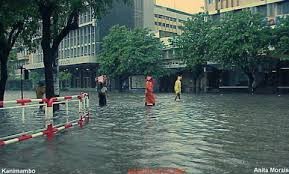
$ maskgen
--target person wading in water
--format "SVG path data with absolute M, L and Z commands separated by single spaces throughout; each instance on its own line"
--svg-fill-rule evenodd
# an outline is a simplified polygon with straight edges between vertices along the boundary
M 154 106 L 155 104 L 155 97 L 153 93 L 153 88 L 154 88 L 153 84 L 153 80 L 151 76 L 147 76 L 146 81 L 145 96 L 145 105 L 148 106 Z
M 176 82 L 175 80 L 175 84 L 174 88 L 176 96 L 175 97 L 175 101 L 180 101 L 181 89 L 181 84 L 182 76 L 178 76 Z

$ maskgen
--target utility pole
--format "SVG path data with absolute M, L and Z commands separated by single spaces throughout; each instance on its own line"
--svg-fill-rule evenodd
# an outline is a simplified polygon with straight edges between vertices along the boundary
M 21 84 L 21 99 L 23 99 L 23 70 L 26 70 L 23 66 L 22 64 L 19 68 L 21 72 L 21 82 L 20 80 Z

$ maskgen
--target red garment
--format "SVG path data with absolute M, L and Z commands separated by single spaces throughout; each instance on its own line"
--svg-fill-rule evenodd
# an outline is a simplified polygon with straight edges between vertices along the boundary
M 150 80 L 146 82 L 145 98 L 146 99 L 145 103 L 146 101 L 146 105 L 155 105 L 155 97 L 153 93 L 153 84 L 152 80 Z

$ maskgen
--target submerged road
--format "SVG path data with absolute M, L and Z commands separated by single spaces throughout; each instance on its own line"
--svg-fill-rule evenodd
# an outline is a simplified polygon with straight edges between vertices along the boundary
M 99 108 L 96 94 L 90 93 L 92 116 L 91 122 L 82 129 L 74 128 L 59 134 L 50 142 L 44 138 L 39 138 L 20 143 L 10 145 L 0 149 L 0 168 L 14 169 L 33 169 L 40 174 L 125 174 L 129 168 L 147 168 L 170 167 L 183 169 L 189 174 L 222 174 L 226 173 L 247 174 L 254 173 L 254 170 L 263 170 L 273 168 L 289 168 L 289 117 L 288 96 L 257 95 L 253 96 L 244 94 L 233 95 L 182 95 L 182 102 L 174 102 L 174 94 L 157 94 L 157 102 L 155 107 L 145 107 L 143 101 L 143 94 L 110 94 L 107 107 Z M 18 132 L 24 129 L 41 128 L 43 121 L 43 113 L 36 108 L 32 108 L 27 113 L 25 126 L 21 122 L 20 110 L 0 111 L 0 137 Z M 6 99 L 17 99 L 18 92 L 7 92 Z M 75 108 L 70 111 L 71 118 L 77 118 L 76 105 L 70 105 Z M 34 97 L 34 92 L 25 92 L 26 97 Z M 65 112 L 61 111 L 57 115 L 61 116 Z M 62 122 L 61 118 L 54 121 Z M 68 95 L 72 93 L 63 93 Z

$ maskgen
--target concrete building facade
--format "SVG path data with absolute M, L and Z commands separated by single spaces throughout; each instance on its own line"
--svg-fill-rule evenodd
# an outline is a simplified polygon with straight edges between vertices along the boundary
M 59 60 L 60 71 L 64 71 L 68 72 L 72 74 L 72 78 L 69 87 L 78 88 L 91 88 L 95 87 L 95 80 L 94 80 L 97 75 L 98 67 L 99 67 L 98 60 L 98 53 L 100 52 L 102 39 L 108 34 L 111 27 L 115 25 L 124 25 L 130 28 L 134 28 L 134 8 L 119 2 L 114 4 L 113 8 L 109 12 L 108 14 L 98 21 L 93 18 L 92 10 L 88 10 L 88 11 L 80 15 L 79 20 L 79 29 L 70 32 L 68 36 L 66 36 L 59 46 L 58 56 Z M 44 66 L 43 61 L 43 54 L 40 44 L 36 52 L 31 54 L 31 58 L 29 59 L 29 63 L 25 65 L 25 68 L 32 71 L 36 71 L 43 75 L 43 70 Z
M 191 14 L 174 9 L 169 8 L 156 5 L 155 4 L 154 13 L 154 22 L 155 28 L 153 29 L 157 32 L 156 35 L 157 37 L 161 38 L 174 36 L 179 35 L 182 33 L 182 28 L 184 25 L 184 21 L 187 21 L 190 17 L 191 19 L 192 14 Z
M 205 10 L 211 15 L 218 15 L 226 12 L 233 11 L 238 11 L 244 9 L 249 9 L 253 11 L 254 12 L 259 13 L 267 17 L 272 18 L 280 16 L 288 15 L 289 13 L 289 1 L 285 0 L 205 0 Z

